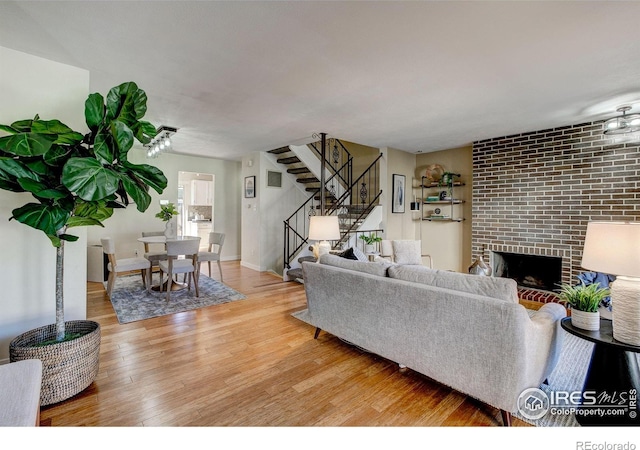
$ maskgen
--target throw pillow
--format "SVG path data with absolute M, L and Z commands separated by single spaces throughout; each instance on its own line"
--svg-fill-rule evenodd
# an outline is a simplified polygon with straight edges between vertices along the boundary
M 358 259 L 354 253 L 354 249 L 353 248 L 349 248 L 343 252 L 335 253 L 335 255 L 346 259 L 357 260 L 359 260 Z
M 353 251 L 354 255 L 355 255 L 357 260 L 360 261 L 368 262 L 369 260 L 365 253 L 358 248 L 354 246 Z
M 393 259 L 396 264 L 407 265 L 422 265 L 421 248 L 421 241 L 417 240 L 392 240 L 393 254 Z

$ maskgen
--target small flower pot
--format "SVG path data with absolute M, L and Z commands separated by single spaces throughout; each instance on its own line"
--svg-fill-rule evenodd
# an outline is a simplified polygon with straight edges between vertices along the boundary
M 600 314 L 598 311 L 594 312 L 588 312 L 582 311 L 575 309 L 571 309 L 571 321 L 572 325 L 578 328 L 590 331 L 595 331 L 599 330 L 600 326 Z

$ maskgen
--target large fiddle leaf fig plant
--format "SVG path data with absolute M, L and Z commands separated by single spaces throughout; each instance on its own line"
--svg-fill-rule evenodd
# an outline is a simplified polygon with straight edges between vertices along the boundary
M 29 192 L 35 200 L 13 210 L 10 218 L 43 232 L 51 241 L 56 250 L 56 341 L 65 341 L 64 299 L 63 292 L 64 242 L 76 241 L 78 237 L 68 233 L 69 228 L 94 225 L 103 226 L 102 222 L 113 214 L 114 209 L 128 206 L 131 198 L 141 213 L 149 207 L 151 198 L 148 192 L 151 186 L 160 195 L 167 186 L 167 179 L 158 168 L 145 164 L 134 164 L 128 161 L 128 154 L 136 140 L 146 145 L 156 135 L 156 129 L 151 123 L 141 120 L 147 109 L 147 94 L 133 82 L 127 82 L 111 89 L 105 99 L 99 92 L 89 95 L 85 103 L 85 120 L 90 132 L 83 134 L 75 131 L 58 120 L 43 120 L 37 114 L 34 119 L 20 120 L 8 125 L 0 125 L 0 130 L 8 134 L 0 138 L 0 189 L 16 192 Z

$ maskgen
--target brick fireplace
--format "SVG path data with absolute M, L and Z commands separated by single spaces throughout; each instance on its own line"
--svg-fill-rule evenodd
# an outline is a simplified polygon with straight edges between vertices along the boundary
M 474 142 L 473 147 L 472 229 L 472 253 L 474 257 L 482 254 L 485 261 L 490 261 L 493 252 L 560 258 L 561 283 L 575 283 L 577 274 L 585 270 L 580 267 L 583 243 L 587 224 L 590 220 L 640 221 L 640 143 L 612 143 L 602 135 L 602 122 L 595 122 L 526 133 Z

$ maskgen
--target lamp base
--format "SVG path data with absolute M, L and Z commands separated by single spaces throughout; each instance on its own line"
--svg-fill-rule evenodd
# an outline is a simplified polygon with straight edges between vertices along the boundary
M 317 245 L 317 251 L 318 255 L 317 256 L 318 260 L 323 254 L 327 254 L 331 251 L 331 246 L 329 242 L 325 240 L 326 241 L 320 241 Z
M 617 340 L 626 344 L 640 346 L 640 279 L 631 277 L 618 276 L 610 287 L 611 294 L 612 312 L 613 337 Z

